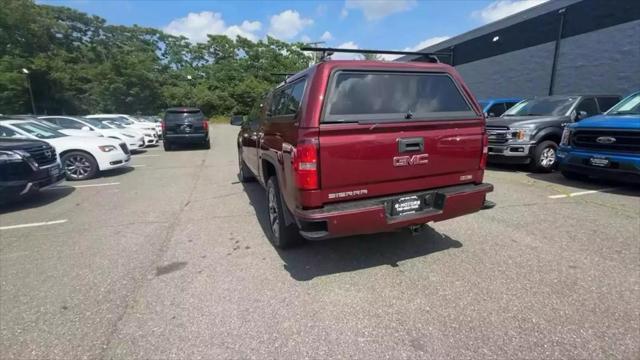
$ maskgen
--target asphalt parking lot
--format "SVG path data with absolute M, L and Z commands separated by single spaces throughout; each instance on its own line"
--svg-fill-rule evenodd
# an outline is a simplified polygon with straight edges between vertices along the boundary
M 499 167 L 487 171 L 486 180 L 496 187 L 490 198 L 498 204 L 494 209 L 432 225 L 426 232 L 413 236 L 407 232 L 315 242 L 290 251 L 278 251 L 265 239 L 265 197 L 258 184 L 239 184 L 236 174 L 235 126 L 212 126 L 212 149 L 164 152 L 160 146 L 134 156 L 131 169 L 111 172 L 91 181 L 66 183 L 35 198 L 0 210 L 0 357 L 17 359 L 54 358 L 329 358 L 510 358 L 633 359 L 640 355 L 640 190 L 615 184 L 570 182 L 558 174 L 531 174 L 519 168 Z

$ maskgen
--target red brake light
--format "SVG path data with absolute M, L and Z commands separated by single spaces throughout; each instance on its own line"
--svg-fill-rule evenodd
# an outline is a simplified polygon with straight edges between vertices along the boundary
M 482 151 L 482 155 L 480 163 L 480 169 L 484 170 L 485 169 L 486 169 L 488 154 L 488 136 L 485 132 L 483 135 L 482 142 L 482 147 L 483 147 Z
M 318 174 L 318 151 L 317 140 L 302 140 L 296 147 L 294 155 L 293 164 L 295 174 L 296 184 L 299 189 L 306 190 L 311 190 L 318 189 L 319 185 Z
M 165 129 L 165 122 L 163 121 L 160 122 L 161 126 L 161 131 L 164 131 Z
M 204 120 L 203 121 L 203 127 L 205 131 L 208 131 L 209 125 L 208 121 L 206 119 Z

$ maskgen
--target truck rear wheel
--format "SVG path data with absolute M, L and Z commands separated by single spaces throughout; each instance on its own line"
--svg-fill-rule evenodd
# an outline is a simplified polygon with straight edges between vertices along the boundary
M 299 244 L 303 241 L 298 231 L 297 225 L 294 223 L 286 225 L 283 203 L 276 176 L 272 176 L 267 183 L 267 205 L 269 225 L 268 235 L 270 240 L 275 247 L 282 249 L 288 248 Z
M 533 157 L 531 164 L 531 170 L 535 172 L 549 172 L 553 171 L 557 161 L 557 145 L 555 142 L 547 140 L 542 142 L 535 147 Z

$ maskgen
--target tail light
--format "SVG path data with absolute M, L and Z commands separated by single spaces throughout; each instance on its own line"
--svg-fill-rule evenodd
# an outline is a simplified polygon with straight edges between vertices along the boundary
M 316 139 L 306 139 L 301 141 L 300 141 L 296 147 L 293 160 L 293 165 L 295 173 L 296 184 L 299 189 L 304 190 L 313 190 L 319 188 L 318 171 L 318 144 Z
M 486 169 L 488 154 L 488 136 L 485 132 L 483 135 L 482 141 L 482 145 L 483 149 L 482 150 L 482 154 L 480 164 L 480 169 L 484 170 L 485 169 Z
M 209 120 L 205 119 L 202 124 L 204 131 L 208 131 L 209 125 L 208 121 Z
M 161 124 L 161 131 L 163 131 L 164 133 L 165 129 L 166 126 L 164 121 L 163 121 L 159 124 Z

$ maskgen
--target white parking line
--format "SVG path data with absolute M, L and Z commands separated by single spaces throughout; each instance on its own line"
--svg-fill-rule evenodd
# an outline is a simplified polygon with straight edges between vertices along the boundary
M 54 186 L 46 189 L 51 189 L 72 188 L 79 188 L 92 187 L 109 186 L 118 185 L 121 183 L 117 182 L 114 182 L 110 183 L 101 183 L 95 184 L 75 185 L 62 185 Z
M 60 220 L 50 221 L 45 222 L 33 223 L 14 225 L 8 226 L 4 226 L 0 227 L 0 230 L 6 230 L 19 228 L 34 227 L 41 226 L 58 224 L 67 222 L 69 220 L 65 219 Z
M 158 157 L 161 155 L 135 155 L 134 158 L 149 157 Z
M 567 194 L 553 195 L 547 197 L 551 199 L 556 199 L 563 198 L 579 196 L 597 193 L 607 191 L 614 190 L 618 188 L 603 188 L 605 189 L 593 190 L 588 191 L 576 192 Z
M 142 167 L 146 167 L 146 165 L 130 165 L 130 167 L 137 168 Z

